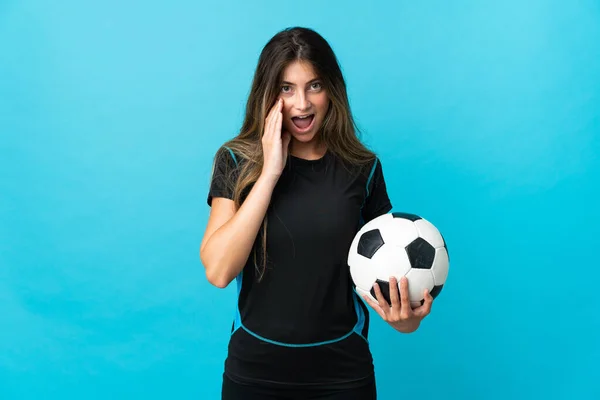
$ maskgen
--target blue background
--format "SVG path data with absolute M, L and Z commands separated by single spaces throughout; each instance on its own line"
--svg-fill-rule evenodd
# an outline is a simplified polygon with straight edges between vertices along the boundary
M 2 0 L 0 7 L 0 399 L 163 399 L 217 399 L 234 304 L 234 284 L 223 291 L 208 285 L 197 253 L 209 211 L 205 203 L 212 157 L 218 146 L 237 132 L 259 52 L 271 36 L 286 26 L 301 25 L 315 28 L 329 40 L 340 60 L 347 80 L 352 107 L 366 142 L 380 154 L 395 210 L 419 213 L 438 226 L 449 243 L 452 261 L 449 281 L 420 330 L 411 336 L 396 333 L 374 314 L 371 336 L 381 399 L 440 397 L 450 399 L 599 399 L 600 320 L 596 290 L 598 286 L 600 86 L 600 3 L 596 1 L 382 1 L 230 2 L 159 1 L 48 2 Z

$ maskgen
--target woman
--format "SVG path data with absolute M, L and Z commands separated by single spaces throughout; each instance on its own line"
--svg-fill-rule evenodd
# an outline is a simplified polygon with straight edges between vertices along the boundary
M 211 210 L 199 253 L 208 279 L 215 286 L 223 288 L 236 278 L 238 298 L 223 378 L 222 399 L 376 399 L 376 392 L 373 363 L 368 341 L 369 313 L 355 292 L 347 263 L 347 255 L 352 239 L 362 224 L 392 209 L 379 159 L 357 137 L 343 77 L 335 55 L 329 45 L 318 33 L 306 28 L 290 28 L 280 32 L 269 41 L 261 53 L 247 104 L 245 119 L 239 135 L 222 146 L 216 154 L 208 200 Z M 378 314 L 400 332 L 413 332 L 430 310 L 432 299 L 427 292 L 425 304 L 413 310 L 409 305 L 406 280 L 398 282 L 391 277 L 391 304 L 387 303 L 376 287 L 377 303 L 364 298 Z

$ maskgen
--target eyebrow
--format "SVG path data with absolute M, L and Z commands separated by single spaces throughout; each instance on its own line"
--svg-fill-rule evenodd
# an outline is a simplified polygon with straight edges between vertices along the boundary
M 287 81 L 282 81 L 281 85 L 286 85 L 295 86 L 295 84 L 291 82 Z M 306 83 L 309 84 L 310 84 L 320 80 L 320 78 L 315 78 L 308 82 Z

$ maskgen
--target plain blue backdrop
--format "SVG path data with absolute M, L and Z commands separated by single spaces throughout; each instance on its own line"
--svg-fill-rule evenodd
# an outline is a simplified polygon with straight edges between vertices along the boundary
M 598 360 L 600 356 L 599 268 L 600 5 L 598 1 L 329 1 L 199 1 L 2 1 L 0 12 L 0 399 L 218 399 L 227 341 L 233 315 L 235 287 L 220 290 L 208 285 L 197 253 L 209 211 L 206 200 L 212 157 L 219 145 L 237 133 L 258 55 L 268 38 L 284 27 L 299 25 L 315 28 L 330 42 L 340 60 L 348 85 L 351 104 L 365 141 L 380 154 L 395 210 L 419 213 L 438 226 L 448 241 L 452 261 L 448 283 L 421 328 L 412 335 L 397 334 L 374 313 L 371 336 L 381 399 L 600 399 Z

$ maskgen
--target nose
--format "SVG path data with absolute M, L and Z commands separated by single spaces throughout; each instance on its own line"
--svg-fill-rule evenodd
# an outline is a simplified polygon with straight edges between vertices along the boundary
M 299 90 L 296 97 L 295 108 L 301 112 L 308 110 L 311 106 L 311 104 L 303 90 Z

